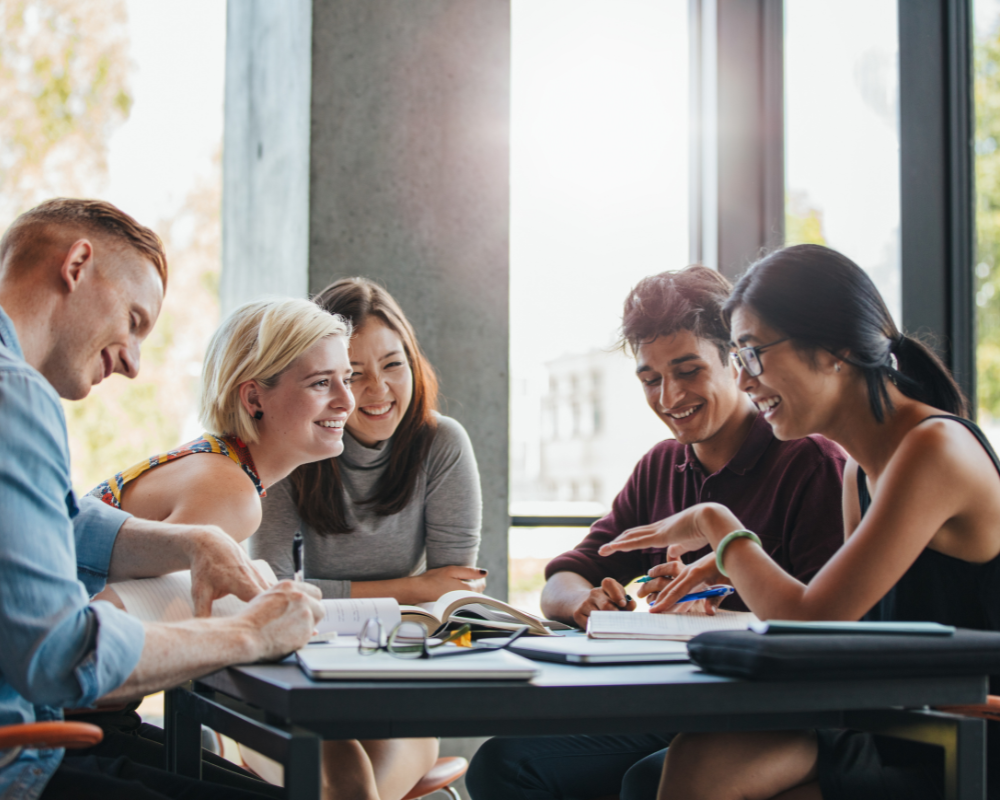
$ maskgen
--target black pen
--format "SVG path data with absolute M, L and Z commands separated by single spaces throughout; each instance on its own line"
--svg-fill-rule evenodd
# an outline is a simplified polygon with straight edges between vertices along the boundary
M 293 538 L 293 552 L 294 580 L 301 583 L 304 579 L 303 562 L 303 551 L 304 541 L 301 531 L 296 531 Z

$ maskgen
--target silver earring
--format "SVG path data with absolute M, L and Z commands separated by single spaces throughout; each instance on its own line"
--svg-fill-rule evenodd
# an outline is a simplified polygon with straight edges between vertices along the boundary
M 835 364 L 835 371 L 839 373 L 841 370 L 841 366 L 839 362 Z

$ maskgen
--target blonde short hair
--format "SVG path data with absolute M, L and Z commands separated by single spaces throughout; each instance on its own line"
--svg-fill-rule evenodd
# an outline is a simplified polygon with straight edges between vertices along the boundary
M 220 436 L 235 436 L 247 443 L 255 443 L 258 438 L 254 419 L 240 401 L 239 386 L 252 379 L 269 388 L 276 385 L 282 373 L 302 354 L 320 340 L 331 335 L 349 339 L 352 333 L 351 323 L 338 315 L 329 313 L 312 302 L 302 299 L 283 299 L 249 302 L 236 309 L 220 326 L 213 336 L 203 364 L 200 418 L 207 431 Z

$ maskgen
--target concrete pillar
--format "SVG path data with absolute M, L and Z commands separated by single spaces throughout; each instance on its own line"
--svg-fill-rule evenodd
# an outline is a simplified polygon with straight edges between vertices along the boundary
M 313 294 L 338 277 L 361 275 L 380 280 L 401 303 L 440 378 L 444 412 L 458 419 L 470 433 L 479 464 L 484 498 L 483 542 L 479 563 L 490 570 L 488 592 L 503 598 L 507 593 L 509 150 L 510 0 L 291 0 L 278 4 L 262 0 L 231 0 L 228 7 L 227 75 L 224 171 L 222 304 L 225 311 L 254 296 Z

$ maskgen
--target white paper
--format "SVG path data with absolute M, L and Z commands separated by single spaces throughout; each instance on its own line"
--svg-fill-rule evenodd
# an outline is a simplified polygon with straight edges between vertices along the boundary
M 401 614 L 398 602 L 393 598 L 352 598 L 349 599 L 324 600 L 323 604 L 326 610 L 326 614 L 316 627 L 320 634 L 333 630 L 342 635 L 358 635 L 366 622 L 370 617 L 378 617 L 382 622 L 384 633 L 388 634 L 401 620 Z
M 589 616 L 588 635 L 600 637 L 633 638 L 692 637 L 703 632 L 717 630 L 745 630 L 756 617 L 751 613 L 720 610 L 713 616 L 702 614 L 660 614 L 596 611 Z
M 194 618 L 194 608 L 191 592 L 191 574 L 186 570 L 152 578 L 132 580 L 109 584 L 110 588 L 118 594 L 127 612 L 146 622 L 177 622 Z M 240 612 L 248 605 L 234 595 L 228 595 L 215 601 L 212 606 L 212 617 L 234 616 Z M 256 560 L 252 563 L 270 584 L 276 583 L 277 579 L 269 564 L 262 560 Z
M 133 580 L 110 584 L 121 600 L 127 612 L 146 622 L 179 622 L 194 618 L 194 607 L 191 595 L 191 577 L 189 571 L 181 571 L 153 578 Z M 381 618 L 386 634 L 400 622 L 400 607 L 394 598 L 353 598 L 348 599 L 328 599 L 322 601 L 326 614 L 316 627 L 320 634 L 332 632 L 347 636 L 356 635 L 371 616 Z M 242 612 L 249 605 L 232 594 L 213 602 L 212 617 L 233 616 Z M 253 564 L 269 583 L 274 584 L 277 580 L 269 564 L 262 560 L 255 560 Z

